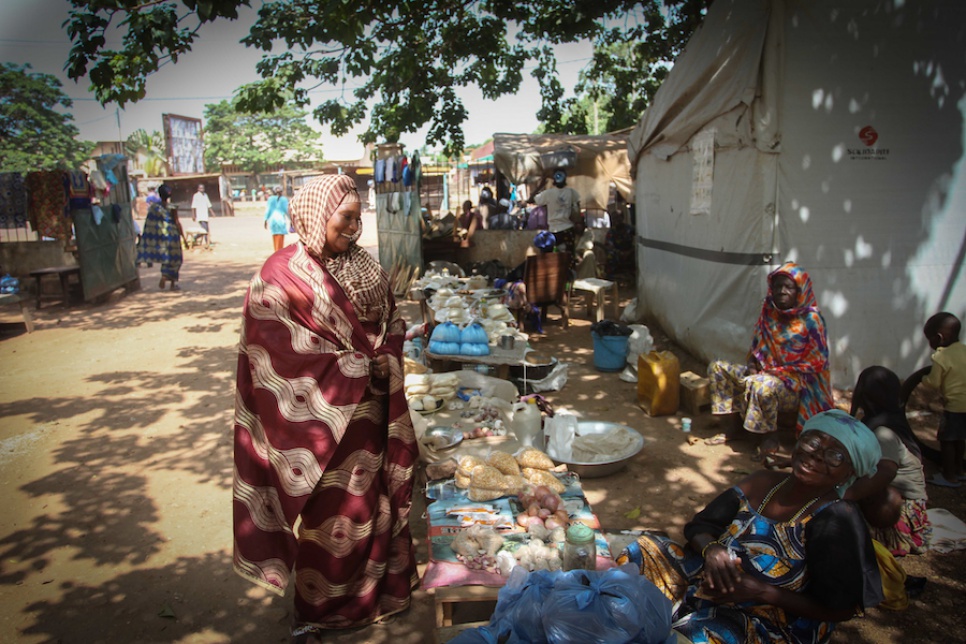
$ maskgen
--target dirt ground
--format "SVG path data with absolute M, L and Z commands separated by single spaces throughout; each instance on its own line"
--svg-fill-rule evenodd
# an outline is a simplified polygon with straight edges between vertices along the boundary
M 9 331 L 0 337 L 0 484 L 0 642 L 182 642 L 287 642 L 292 596 L 278 598 L 244 582 L 231 571 L 231 507 L 233 383 L 241 306 L 247 281 L 272 249 L 258 212 L 240 207 L 238 217 L 212 220 L 213 250 L 186 252 L 181 293 L 158 292 L 158 268 L 141 268 L 142 290 L 128 294 L 119 291 L 107 303 L 63 308 L 51 304 L 35 312 L 36 332 Z M 718 445 L 690 444 L 680 429 L 681 415 L 649 419 L 637 404 L 636 385 L 593 369 L 590 323 L 581 307 L 566 330 L 552 320 L 532 345 L 570 365 L 567 387 L 547 396 L 552 404 L 571 408 L 587 419 L 620 422 L 638 429 L 650 442 L 625 470 L 610 477 L 584 480 L 585 493 L 607 530 L 658 528 L 679 535 L 684 522 L 718 492 L 754 469 L 751 442 Z M 902 564 L 910 574 L 929 577 L 925 592 L 904 612 L 876 610 L 839 628 L 832 641 L 869 643 L 961 641 L 966 628 L 966 551 L 904 558 Z M 410 644 L 433 641 L 433 595 L 418 589 L 411 609 L 388 624 L 333 636 L 329 641 Z M 966 519 L 966 490 L 930 488 L 931 503 Z M 412 516 L 421 572 L 426 566 L 425 525 L 420 506 Z M 703 440 L 719 431 L 707 413 L 695 417 L 692 435 Z M 685 370 L 702 371 L 704 366 L 667 344 L 653 328 L 660 347 L 676 350 Z M 922 438 L 929 438 L 936 417 L 927 416 L 918 424 Z M 418 307 L 410 301 L 402 305 L 409 321 L 418 320 Z M 370 217 L 364 240 L 375 245 L 374 221 Z M 1 321 L 14 322 L 16 312 L 3 309 Z M 633 294 L 633 288 L 622 288 L 624 304 Z M 625 515 L 637 507 L 641 513 L 633 520 Z

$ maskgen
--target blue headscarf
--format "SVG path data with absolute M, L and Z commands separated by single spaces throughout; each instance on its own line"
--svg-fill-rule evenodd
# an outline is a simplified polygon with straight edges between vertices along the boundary
M 874 475 L 877 470 L 877 464 L 882 457 L 880 446 L 872 431 L 861 422 L 843 411 L 837 409 L 833 409 L 816 414 L 808 419 L 803 428 L 801 437 L 810 431 L 820 431 L 839 441 L 848 451 L 854 470 L 853 476 L 837 487 L 840 498 L 857 478 Z

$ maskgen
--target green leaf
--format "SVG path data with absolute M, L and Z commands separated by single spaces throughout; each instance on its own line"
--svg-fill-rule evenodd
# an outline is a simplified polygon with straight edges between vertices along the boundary
M 625 513 L 623 517 L 630 519 L 636 519 L 640 516 L 641 512 L 641 507 L 635 507 L 635 508 Z

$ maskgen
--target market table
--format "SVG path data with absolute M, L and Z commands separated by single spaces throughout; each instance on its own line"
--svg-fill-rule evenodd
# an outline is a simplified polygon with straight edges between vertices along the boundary
M 457 534 L 475 524 L 493 527 L 509 542 L 521 545 L 528 542 L 529 536 L 525 529 L 516 524 L 516 515 L 525 510 L 513 495 L 486 502 L 475 502 L 468 499 L 464 490 L 457 488 L 453 478 L 428 483 L 426 489 L 429 550 L 429 561 L 421 583 L 423 589 L 434 589 L 437 626 L 437 641 L 445 641 L 442 634 L 451 635 L 455 630 L 476 624 L 453 625 L 453 606 L 458 603 L 480 601 L 495 601 L 500 587 L 506 584 L 506 579 L 498 573 L 481 570 L 471 570 L 458 560 L 450 546 Z M 601 531 L 600 523 L 587 501 L 577 476 L 566 472 L 558 478 L 567 485 L 565 491 L 560 494 L 573 522 L 581 522 L 594 530 L 597 552 L 596 569 L 603 570 L 615 566 L 607 540 Z
M 36 307 L 39 311 L 44 296 L 42 290 L 42 281 L 44 277 L 53 276 L 58 277 L 61 285 L 63 306 L 66 308 L 70 306 L 71 300 L 70 293 L 70 278 L 76 275 L 78 282 L 80 279 L 80 266 L 74 265 L 70 266 L 62 266 L 45 268 L 32 271 L 28 274 L 35 278 L 36 294 Z M 56 299 L 61 299 L 60 297 L 52 296 Z
M 520 366 L 524 364 L 524 359 L 528 350 L 526 342 L 516 342 L 513 349 L 503 349 L 499 347 L 490 346 L 490 354 L 485 356 L 473 356 L 446 354 L 437 354 L 427 350 L 423 351 L 428 365 L 435 372 L 439 373 L 454 370 L 454 364 L 488 367 L 492 367 L 494 376 L 503 380 L 509 380 L 509 366 Z

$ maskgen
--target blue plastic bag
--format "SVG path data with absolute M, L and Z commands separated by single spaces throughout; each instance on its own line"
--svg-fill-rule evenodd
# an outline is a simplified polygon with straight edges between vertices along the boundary
M 560 644 L 577 642 L 603 644 L 623 644 L 627 643 L 658 644 L 668 641 L 671 636 L 671 602 L 645 577 L 641 576 L 634 566 L 628 565 L 600 572 L 576 570 L 565 573 L 557 578 L 553 590 L 543 605 L 543 627 L 549 644 Z
M 0 294 L 15 294 L 19 292 L 19 280 L 8 274 L 0 278 Z
M 455 637 L 449 640 L 450 644 L 500 644 L 501 640 L 505 633 L 491 626 L 482 626 L 472 629 L 464 630 Z
M 506 585 L 500 589 L 497 604 L 490 622 L 491 626 L 504 628 L 510 633 L 506 644 L 545 644 L 547 641 L 542 620 L 543 603 L 552 591 L 557 574 L 546 571 L 527 572 L 522 566 L 516 566 L 511 572 Z

